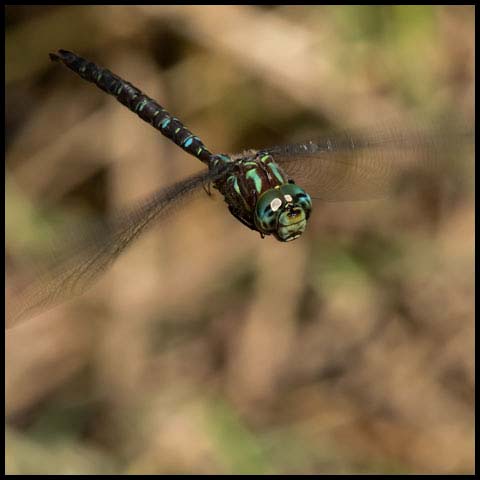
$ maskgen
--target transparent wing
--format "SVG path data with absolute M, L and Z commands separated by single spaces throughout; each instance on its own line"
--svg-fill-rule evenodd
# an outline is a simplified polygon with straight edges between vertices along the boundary
M 330 201 L 366 200 L 386 195 L 394 191 L 406 175 L 415 172 L 424 172 L 433 173 L 441 171 L 448 172 L 452 164 L 461 153 L 464 147 L 473 143 L 473 130 L 465 125 L 445 126 L 405 128 L 386 128 L 374 129 L 363 132 L 346 132 L 306 143 L 280 146 L 265 149 L 296 183 L 303 188 L 314 198 Z
M 39 313 L 83 292 L 96 281 L 99 277 L 130 244 L 142 233 L 155 222 L 173 213 L 172 211 L 201 187 L 213 179 L 213 175 L 207 171 L 192 176 L 167 188 L 160 190 L 131 210 L 115 215 L 108 221 L 84 231 L 79 231 L 78 241 L 73 240 L 54 253 L 47 269 L 24 288 L 14 293 L 7 303 L 6 314 L 6 328 L 13 326 L 21 320 Z

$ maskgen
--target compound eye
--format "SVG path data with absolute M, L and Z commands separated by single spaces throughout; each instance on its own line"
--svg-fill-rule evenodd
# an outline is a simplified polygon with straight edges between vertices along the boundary
M 283 203 L 283 196 L 279 190 L 275 188 L 269 190 L 262 195 L 258 201 L 255 210 L 255 224 L 259 231 L 268 234 L 276 228 L 277 218 L 279 213 L 282 209 Z
M 292 203 L 297 206 L 301 206 L 305 211 L 308 219 L 312 207 L 311 203 L 311 199 L 309 195 L 301 188 L 295 184 L 287 184 L 283 186 L 282 185 L 281 190 L 284 198 L 287 203 Z

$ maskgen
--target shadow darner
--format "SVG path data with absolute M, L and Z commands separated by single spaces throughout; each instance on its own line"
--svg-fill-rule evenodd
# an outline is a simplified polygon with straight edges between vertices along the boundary
M 188 153 L 194 156 L 206 165 L 207 169 L 158 192 L 135 208 L 115 216 L 103 224 L 89 240 L 56 255 L 56 262 L 43 277 L 35 281 L 18 295 L 7 311 L 8 327 L 23 317 L 30 316 L 84 291 L 152 222 L 163 218 L 182 200 L 203 187 L 207 190 L 212 186 L 222 194 L 231 214 L 247 227 L 259 233 L 263 237 L 271 235 L 284 243 L 299 238 L 305 230 L 312 211 L 312 199 L 331 201 L 369 199 L 383 195 L 392 190 L 401 175 L 412 168 L 436 169 L 455 150 L 454 146 L 471 137 L 468 129 L 447 127 L 382 128 L 363 132 L 346 132 L 307 142 L 246 151 L 233 155 L 211 153 L 200 139 L 161 106 L 134 86 L 111 72 L 69 51 L 60 50 L 50 56 L 51 60 L 59 62 L 112 96 Z

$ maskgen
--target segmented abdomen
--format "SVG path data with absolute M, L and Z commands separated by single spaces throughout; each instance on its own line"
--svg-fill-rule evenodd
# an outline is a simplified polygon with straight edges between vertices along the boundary
M 57 54 L 49 54 L 52 60 L 61 62 L 84 79 L 94 84 L 107 93 L 113 96 L 120 102 L 186 151 L 195 156 L 208 165 L 211 154 L 200 139 L 194 135 L 176 118 L 170 115 L 164 108 L 133 85 L 114 74 L 110 71 L 95 64 L 71 52 L 64 50 L 59 50 Z

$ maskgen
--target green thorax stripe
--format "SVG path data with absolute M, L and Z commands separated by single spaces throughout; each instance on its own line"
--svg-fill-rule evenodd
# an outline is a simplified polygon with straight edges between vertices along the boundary
M 271 170 L 280 183 L 286 183 L 286 181 L 280 172 L 277 165 L 273 162 L 271 162 L 268 166 Z
M 251 179 L 254 181 L 255 189 L 256 189 L 258 193 L 260 193 L 262 189 L 262 181 L 255 168 L 251 169 L 246 172 L 246 177 L 247 179 Z

